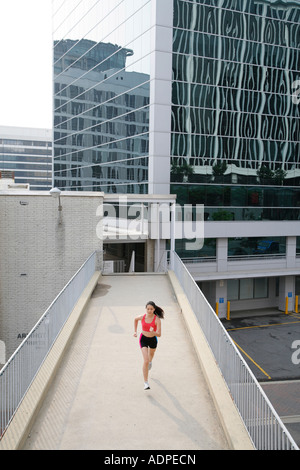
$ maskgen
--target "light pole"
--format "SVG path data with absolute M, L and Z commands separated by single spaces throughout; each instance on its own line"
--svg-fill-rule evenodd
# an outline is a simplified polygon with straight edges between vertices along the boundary
M 59 224 L 61 224 L 61 217 L 62 207 L 60 198 L 61 192 L 58 188 L 52 188 L 50 191 L 51 196 L 55 197 L 53 198 L 58 198 L 58 202 L 59 220 Z

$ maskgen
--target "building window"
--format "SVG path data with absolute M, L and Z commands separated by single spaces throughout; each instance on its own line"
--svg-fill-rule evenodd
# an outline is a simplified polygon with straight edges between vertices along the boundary
M 297 257 L 300 256 L 300 238 L 298 235 L 296 238 L 296 255 Z
M 268 282 L 269 278 L 255 278 L 237 279 L 227 280 L 227 296 L 229 301 L 240 300 L 260 299 L 264 298 L 268 298 Z
M 216 256 L 216 239 L 205 239 L 203 245 L 201 249 L 196 249 L 197 243 L 196 245 L 195 240 L 181 239 L 183 240 L 176 240 L 175 250 L 178 255 L 182 258 L 186 259 L 188 262 L 188 259 L 193 259 L 197 258 L 209 260 L 214 260 L 215 262 Z M 191 249 L 187 250 L 186 247 L 187 244 L 190 244 L 195 243 L 195 250 Z
M 266 256 L 270 257 L 277 256 L 284 256 L 286 252 L 286 237 L 275 237 L 252 237 L 230 238 L 228 240 L 228 257 L 233 260 L 243 257 L 249 258 L 253 256 L 255 257 Z
M 300 276 L 295 276 L 295 295 L 300 295 Z

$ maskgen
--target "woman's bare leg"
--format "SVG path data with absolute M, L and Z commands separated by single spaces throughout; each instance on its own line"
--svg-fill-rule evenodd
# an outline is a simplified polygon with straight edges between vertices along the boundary
M 148 377 L 149 359 L 148 348 L 146 347 L 144 347 L 141 349 L 142 353 L 144 362 L 143 363 L 143 371 L 144 381 L 147 382 L 148 382 Z
M 156 351 L 156 349 L 149 348 L 148 351 L 148 355 L 149 363 L 152 363 L 153 358 Z

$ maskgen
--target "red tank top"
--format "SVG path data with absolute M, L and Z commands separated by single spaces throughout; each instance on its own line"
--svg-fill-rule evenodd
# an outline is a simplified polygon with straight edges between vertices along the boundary
M 151 323 L 147 323 L 145 320 L 146 314 L 145 314 L 142 319 L 142 330 L 147 332 L 151 332 L 150 331 L 151 326 L 156 333 L 156 331 L 157 327 L 155 323 L 156 318 L 155 314 L 153 320 Z

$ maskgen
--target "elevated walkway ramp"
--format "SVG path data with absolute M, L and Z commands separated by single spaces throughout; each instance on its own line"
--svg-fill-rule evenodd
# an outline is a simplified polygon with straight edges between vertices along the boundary
M 228 449 L 229 446 L 211 395 L 204 377 L 171 284 L 168 275 L 137 275 L 122 275 L 102 276 L 81 318 L 77 329 L 66 352 L 24 446 L 24 450 L 57 450 L 101 449 L 114 450 L 138 449 L 145 450 L 202 450 Z M 150 299 L 165 309 L 165 318 L 162 322 L 162 336 L 158 341 L 158 347 L 150 374 L 151 390 L 143 391 L 142 359 L 138 339 L 133 337 L 133 317 L 144 313 L 146 303 Z

